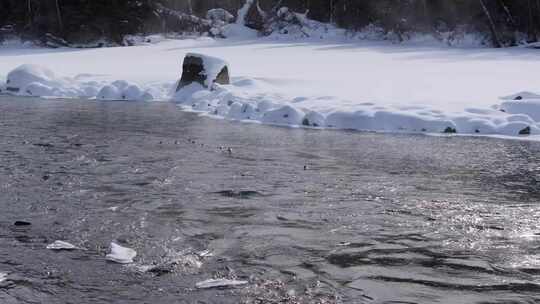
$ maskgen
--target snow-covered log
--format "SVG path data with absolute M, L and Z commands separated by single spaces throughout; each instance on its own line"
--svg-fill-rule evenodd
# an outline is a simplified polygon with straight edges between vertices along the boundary
M 184 87 L 194 83 L 198 83 L 204 87 L 212 90 L 215 83 L 224 85 L 230 83 L 229 68 L 227 62 L 219 58 L 193 53 L 189 53 L 184 57 L 182 76 L 177 88 L 177 91 Z

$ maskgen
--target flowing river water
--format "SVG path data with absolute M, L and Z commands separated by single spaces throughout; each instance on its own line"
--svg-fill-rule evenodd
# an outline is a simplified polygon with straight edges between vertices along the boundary
M 181 111 L 170 103 L 137 103 L 47 100 L 1 97 L 0 108 L 0 303 L 474 303 L 540 303 L 540 143 L 475 137 L 407 135 L 285 128 L 216 120 Z M 105 259 L 112 241 L 138 251 L 133 265 L 114 264 Z M 195 284 L 214 277 L 248 281 L 246 285 L 228 288 L 196 289 Z M 53 251 L 45 247 L 56 240 L 66 241 L 87 250 Z M 31 225 L 13 225 L 17 220 Z

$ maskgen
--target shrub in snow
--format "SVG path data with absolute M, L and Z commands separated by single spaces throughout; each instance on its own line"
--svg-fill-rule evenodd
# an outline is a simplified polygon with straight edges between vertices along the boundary
M 262 122 L 267 123 L 273 124 L 288 125 L 301 125 L 305 115 L 303 112 L 291 106 L 287 105 L 277 109 L 266 112 L 262 117 Z
M 229 69 L 227 63 L 221 59 L 200 54 L 190 53 L 185 56 L 183 63 L 183 69 L 182 76 L 177 88 L 177 91 L 193 83 L 198 83 L 204 87 L 209 89 L 213 89 L 215 83 L 224 85 L 230 83 Z
M 6 89 L 7 91 L 16 93 L 21 91 L 30 84 L 34 83 L 52 87 L 58 86 L 60 82 L 52 71 L 44 67 L 36 65 L 29 64 L 25 64 L 20 66 L 8 73 L 6 83 Z
M 206 15 L 206 19 L 210 20 L 213 24 L 226 23 L 231 23 L 235 21 L 235 17 L 231 13 L 226 10 L 221 8 L 216 8 L 218 9 L 212 9 L 208 11 Z
M 112 85 L 105 85 L 99 92 L 96 97 L 99 100 L 121 100 L 122 98 L 122 94 L 120 90 L 116 86 Z

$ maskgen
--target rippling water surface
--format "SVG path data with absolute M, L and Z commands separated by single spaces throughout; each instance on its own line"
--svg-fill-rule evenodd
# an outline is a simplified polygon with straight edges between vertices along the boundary
M 173 104 L 117 103 L 32 100 L 1 98 L 0 107 L 0 303 L 484 303 L 540 303 L 540 143 L 481 138 L 383 134 L 295 129 L 226 122 L 180 112 Z M 126 266 L 105 261 L 111 240 L 138 251 L 136 263 Z M 196 290 L 195 283 L 211 278 L 227 278 L 249 281 L 245 287 Z M 65 240 L 88 250 L 55 253 L 44 247 L 56 240 Z M 31 226 L 15 226 L 14 221 L 27 221 Z

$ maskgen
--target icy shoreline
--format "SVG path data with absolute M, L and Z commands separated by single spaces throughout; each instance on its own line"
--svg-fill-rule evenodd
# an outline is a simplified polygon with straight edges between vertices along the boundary
M 503 50 L 477 49 L 459 49 L 400 46 L 376 43 L 355 44 L 334 42 L 269 41 L 265 40 L 217 40 L 206 38 L 167 40 L 156 44 L 135 47 L 83 50 L 61 49 L 57 50 L 27 49 L 16 52 L 12 49 L 0 49 L 0 87 L 4 93 L 25 96 L 114 100 L 174 101 L 182 108 L 228 119 L 280 125 L 390 132 L 423 133 L 452 133 L 474 135 L 495 135 L 519 137 L 540 135 L 540 96 L 525 92 L 499 98 L 524 89 L 534 89 L 537 83 L 529 72 L 540 66 L 535 51 L 518 48 Z M 212 91 L 193 85 L 174 93 L 181 71 L 181 60 L 185 54 L 193 51 L 220 57 L 231 63 L 232 81 L 230 85 L 218 86 Z M 5 83 L 11 70 L 10 78 L 18 80 Z

